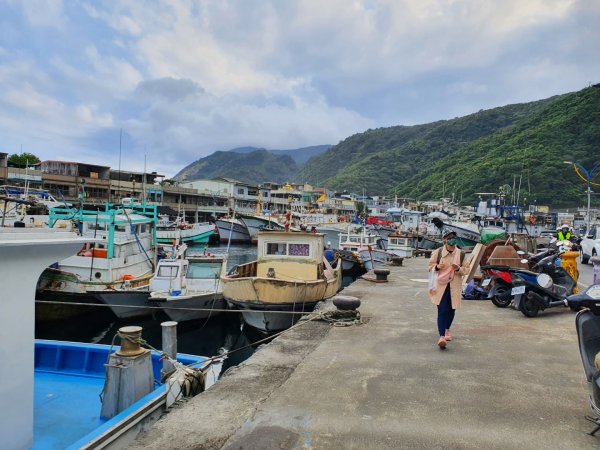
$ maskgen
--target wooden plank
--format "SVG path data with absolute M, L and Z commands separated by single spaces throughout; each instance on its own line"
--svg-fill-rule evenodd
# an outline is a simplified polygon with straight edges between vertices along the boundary
M 469 270 L 467 276 L 463 278 L 463 284 L 467 284 L 474 276 L 479 267 L 480 262 L 486 248 L 486 246 L 478 242 L 474 248 L 470 258 L 468 266 Z

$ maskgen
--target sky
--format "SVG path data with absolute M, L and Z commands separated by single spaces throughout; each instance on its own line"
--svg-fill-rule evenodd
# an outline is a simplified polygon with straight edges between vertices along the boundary
M 171 176 L 190 163 L 219 150 L 250 146 L 272 149 L 290 149 L 323 144 L 335 144 L 353 134 L 380 127 L 417 124 L 462 116 L 497 106 L 532 101 L 585 88 L 600 81 L 600 0 L 143 0 L 0 0 L 0 152 L 12 153 L 31 152 L 43 160 L 77 161 L 136 171 L 147 170 Z

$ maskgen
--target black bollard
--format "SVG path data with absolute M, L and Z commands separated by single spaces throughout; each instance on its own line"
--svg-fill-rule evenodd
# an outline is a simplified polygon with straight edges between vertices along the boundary
M 394 256 L 391 260 L 392 265 L 397 266 L 402 266 L 403 264 L 403 257 Z
M 390 273 L 390 270 L 386 269 L 374 269 L 373 273 L 374 272 L 376 276 L 376 280 L 381 281 L 387 281 L 387 278 Z
M 349 296 L 343 295 L 337 295 L 332 298 L 333 305 L 334 304 L 338 310 L 345 310 L 343 311 L 355 310 L 360 307 L 361 301 L 356 297 Z

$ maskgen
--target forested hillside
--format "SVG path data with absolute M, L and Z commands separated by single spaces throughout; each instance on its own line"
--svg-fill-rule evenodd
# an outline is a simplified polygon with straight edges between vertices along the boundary
M 275 155 L 263 149 L 244 153 L 218 151 L 189 165 L 180 171 L 174 178 L 178 180 L 210 179 L 218 177 L 231 178 L 251 184 L 256 184 L 264 182 L 287 182 L 293 179 L 298 171 L 297 163 L 288 155 Z
M 257 184 L 268 181 L 283 182 L 304 182 L 333 189 L 373 195 L 391 195 L 406 196 L 421 200 L 439 199 L 443 195 L 468 202 L 475 200 L 475 192 L 498 192 L 501 186 L 518 189 L 521 202 L 566 206 L 580 205 L 584 203 L 585 184 L 564 161 L 574 161 L 588 168 L 600 161 L 600 84 L 579 91 L 534 102 L 499 107 L 454 119 L 413 126 L 397 126 L 366 131 L 349 137 L 325 151 L 328 146 L 313 147 L 318 154 L 302 165 L 285 153 L 245 148 L 239 150 L 247 153 L 217 152 L 188 166 L 177 175 L 178 179 L 208 178 L 222 176 Z
M 474 192 L 497 192 L 502 185 L 521 185 L 520 198 L 532 202 L 556 206 L 581 204 L 585 185 L 563 161 L 575 161 L 588 168 L 600 160 L 600 85 L 574 93 L 539 101 L 496 108 L 456 119 L 411 127 L 395 127 L 373 130 L 349 137 L 322 155 L 311 159 L 301 170 L 302 177 L 313 183 L 325 185 L 333 189 L 361 192 L 365 189 L 368 194 L 396 194 L 422 200 L 440 198 L 443 194 L 467 201 L 474 200 Z

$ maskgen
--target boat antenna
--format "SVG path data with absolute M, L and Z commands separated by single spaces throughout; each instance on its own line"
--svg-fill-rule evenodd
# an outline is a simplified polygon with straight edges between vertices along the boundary
M 145 208 L 146 204 L 146 174 L 147 168 L 146 161 L 147 157 L 146 148 L 145 146 L 144 159 L 144 170 L 142 182 L 142 204 Z
M 119 156 L 118 171 L 119 175 L 118 182 L 118 199 L 120 204 L 121 202 L 121 166 L 122 146 L 122 128 L 120 129 L 119 144 Z
M 234 200 L 234 206 L 232 212 L 232 216 L 230 220 L 230 227 L 227 245 L 226 253 L 229 254 L 230 246 L 231 242 L 235 216 L 235 209 L 236 205 L 235 202 L 235 198 Z

